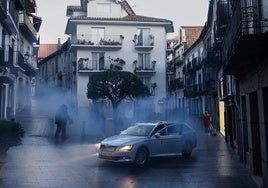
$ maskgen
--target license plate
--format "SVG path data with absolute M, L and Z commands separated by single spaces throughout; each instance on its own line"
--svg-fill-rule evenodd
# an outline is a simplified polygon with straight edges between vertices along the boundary
M 100 154 L 104 156 L 111 156 L 112 154 L 113 153 L 101 151 Z

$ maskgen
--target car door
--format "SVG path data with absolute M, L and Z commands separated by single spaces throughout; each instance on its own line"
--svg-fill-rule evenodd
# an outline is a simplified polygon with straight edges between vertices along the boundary
M 165 154 L 165 148 L 163 140 L 164 140 L 162 136 L 159 137 L 153 136 L 157 133 L 162 134 L 164 133 L 160 131 L 165 128 L 165 125 L 163 124 L 159 124 L 161 125 L 157 125 L 155 129 L 154 129 L 152 133 L 148 144 L 150 151 L 151 156 L 160 156 L 164 154 Z
M 165 150 L 166 154 L 173 155 L 179 154 L 181 152 L 182 144 L 182 135 L 180 130 L 181 130 L 180 126 L 177 124 L 170 124 L 166 127 L 167 131 L 167 133 L 164 137 L 163 139 L 165 147 Z

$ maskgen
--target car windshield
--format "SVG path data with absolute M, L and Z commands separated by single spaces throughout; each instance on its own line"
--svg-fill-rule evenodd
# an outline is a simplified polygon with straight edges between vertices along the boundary
M 120 133 L 122 135 L 139 136 L 147 136 L 151 133 L 152 129 L 156 126 L 155 125 L 145 124 L 138 124 L 131 126 L 125 130 Z

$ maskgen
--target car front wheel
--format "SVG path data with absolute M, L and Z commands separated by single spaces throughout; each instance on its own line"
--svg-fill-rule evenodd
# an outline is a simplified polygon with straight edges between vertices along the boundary
M 134 161 L 136 165 L 141 166 L 146 164 L 148 160 L 148 153 L 146 149 L 144 148 L 140 148 L 136 153 L 135 157 L 135 161 Z
M 190 141 L 186 141 L 188 142 L 185 142 L 184 147 L 183 145 L 182 155 L 186 157 L 190 157 L 190 156 L 192 152 L 192 145 Z

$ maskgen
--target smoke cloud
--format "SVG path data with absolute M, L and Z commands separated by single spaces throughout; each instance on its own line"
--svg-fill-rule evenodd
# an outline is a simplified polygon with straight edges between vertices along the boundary
M 166 104 L 155 104 L 157 105 L 161 105 L 161 111 L 157 113 L 153 110 L 156 108 L 152 97 L 135 100 L 126 99 L 119 104 L 115 117 L 111 102 L 107 99 L 102 99 L 94 102 L 89 99 L 88 107 L 77 107 L 76 98 L 72 93 L 53 88 L 53 89 L 43 86 L 37 90 L 36 99 L 37 103 L 35 109 L 48 115 L 51 119 L 50 123 L 54 124 L 55 113 L 59 107 L 63 104 L 67 105 L 70 117 L 73 119 L 74 123 L 67 125 L 67 134 L 69 137 L 86 139 L 99 138 L 104 138 L 118 133 L 125 129 L 132 124 L 136 122 L 141 122 L 172 121 L 190 122 L 190 126 L 195 120 L 190 119 L 186 112 L 182 110 L 169 109 Z

